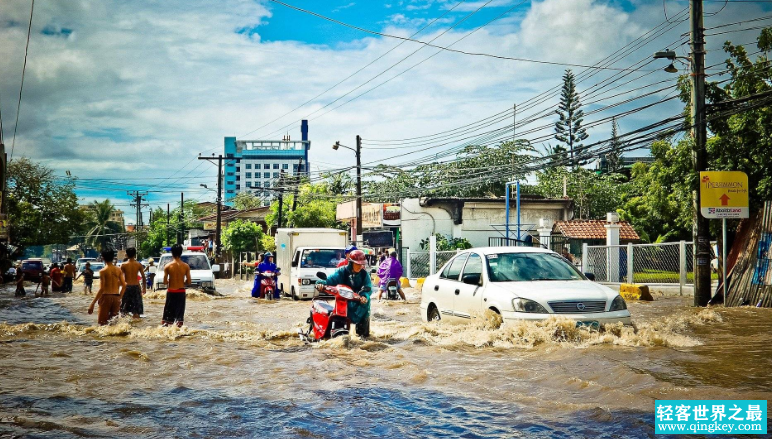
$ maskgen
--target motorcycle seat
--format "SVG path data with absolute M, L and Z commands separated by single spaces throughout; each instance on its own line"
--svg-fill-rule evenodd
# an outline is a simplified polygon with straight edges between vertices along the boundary
M 331 305 L 325 302 L 315 301 L 313 306 L 315 311 L 322 314 L 326 314 L 328 315 L 332 313 L 334 309 L 335 308 Z

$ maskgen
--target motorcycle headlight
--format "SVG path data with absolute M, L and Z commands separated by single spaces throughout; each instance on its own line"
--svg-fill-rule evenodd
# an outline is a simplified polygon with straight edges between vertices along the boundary
M 625 300 L 623 299 L 621 295 L 618 295 L 612 302 L 609 311 L 615 311 L 626 310 L 627 308 Z
M 515 312 L 548 314 L 549 313 L 542 305 L 537 302 L 530 300 L 522 298 L 517 298 L 512 301 Z

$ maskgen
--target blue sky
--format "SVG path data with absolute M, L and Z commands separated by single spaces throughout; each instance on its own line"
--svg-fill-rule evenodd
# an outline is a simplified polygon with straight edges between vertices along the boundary
M 148 190 L 151 206 L 178 202 L 180 190 L 189 198 L 211 200 L 214 194 L 199 187 L 200 183 L 215 187 L 215 167 L 195 159 L 199 153 L 221 152 L 225 135 L 246 139 L 279 139 L 286 133 L 299 138 L 299 119 L 310 118 L 311 158 L 314 173 L 353 164 L 353 158 L 330 149 L 335 140 L 352 145 L 357 134 L 366 139 L 395 139 L 427 135 L 462 126 L 520 104 L 559 84 L 566 67 L 465 56 L 362 33 L 264 0 L 169 0 L 165 1 L 73 0 L 36 3 L 24 91 L 14 155 L 41 161 L 63 176 L 68 171 L 80 178 L 77 191 L 83 202 L 108 198 L 125 211 L 130 209 L 127 190 Z M 416 38 L 469 51 L 565 63 L 592 64 L 661 24 L 665 20 L 662 2 L 647 1 L 554 0 L 526 1 L 492 24 L 476 29 L 521 2 L 495 0 L 461 24 L 453 25 L 486 1 L 467 0 Z M 290 0 L 286 2 L 351 24 L 386 33 L 409 36 L 456 4 L 455 0 L 351 1 Z M 10 147 L 23 59 L 30 0 L 3 0 L 0 9 L 0 102 L 7 143 Z M 667 47 L 688 54 L 682 35 L 688 31 L 688 22 L 675 22 L 667 31 L 615 61 L 613 67 L 626 68 Z M 602 71 L 580 82 L 578 89 L 587 96 L 587 123 L 614 113 L 602 108 L 637 94 L 613 97 L 613 92 L 594 97 L 592 90 L 615 71 Z M 768 15 L 770 4 L 730 3 L 719 14 L 705 17 L 707 27 Z M 427 149 L 369 150 L 365 161 L 398 165 L 410 157 L 437 154 L 459 145 L 461 141 Z M 621 92 L 676 78 L 658 70 L 665 66 L 655 62 L 614 85 Z M 681 110 L 681 103 L 673 102 L 619 119 L 620 131 L 629 131 Z M 725 57 L 719 49 L 724 40 L 752 43 L 759 30 L 742 31 L 743 25 L 727 28 L 733 32 L 708 38 L 708 64 L 719 64 Z M 548 115 L 518 129 L 526 139 L 545 139 L 554 120 Z M 551 110 L 558 100 L 556 96 L 518 112 L 519 121 Z M 609 137 L 610 123 L 590 128 L 590 142 Z M 669 90 L 615 109 L 619 111 L 667 97 Z M 666 6 L 671 21 L 686 5 L 686 1 L 667 1 Z M 717 12 L 723 4 L 707 2 L 706 12 Z

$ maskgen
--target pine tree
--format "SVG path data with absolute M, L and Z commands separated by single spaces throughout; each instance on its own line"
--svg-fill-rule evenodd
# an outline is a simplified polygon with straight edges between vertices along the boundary
M 582 126 L 583 118 L 583 113 L 575 85 L 574 76 L 570 69 L 567 69 L 563 77 L 563 86 L 561 94 L 561 100 L 556 113 L 559 117 L 559 121 L 555 125 L 555 138 L 566 146 L 570 156 L 571 167 L 576 168 L 577 162 L 573 150 L 581 148 L 583 140 L 587 139 L 588 135 Z
M 610 151 L 606 154 L 606 158 L 608 166 L 608 172 L 613 173 L 618 172 L 621 168 L 621 157 L 624 144 L 618 137 L 618 125 L 614 116 L 612 119 L 612 128 L 610 144 Z

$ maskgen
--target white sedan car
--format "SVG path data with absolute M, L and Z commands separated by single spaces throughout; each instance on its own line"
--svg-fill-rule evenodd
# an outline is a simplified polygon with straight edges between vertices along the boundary
M 445 320 L 456 322 L 468 322 L 474 314 L 480 315 L 489 309 L 500 314 L 504 320 L 542 320 L 554 316 L 562 316 L 577 321 L 578 325 L 598 326 L 607 323 L 631 324 L 631 317 L 623 298 L 614 290 L 589 280 L 571 264 L 555 252 L 546 249 L 527 247 L 494 247 L 470 249 L 460 253 L 445 264 L 439 272 L 426 278 L 422 288 L 421 314 L 424 321 Z

